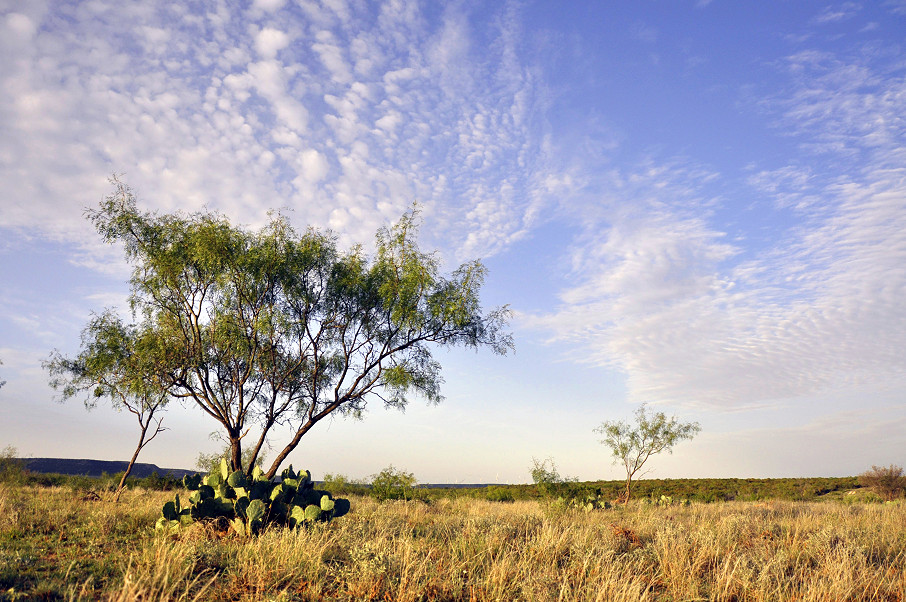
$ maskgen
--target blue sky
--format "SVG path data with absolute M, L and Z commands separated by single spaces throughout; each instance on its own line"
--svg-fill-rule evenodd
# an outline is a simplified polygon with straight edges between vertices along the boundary
M 333 229 L 344 246 L 365 243 L 417 200 L 422 210 L 421 246 L 437 250 L 447 268 L 479 256 L 491 270 L 482 295 L 488 307 L 509 303 L 517 352 L 508 356 L 440 349 L 446 400 L 434 408 L 414 399 L 404 414 L 372 405 L 364 422 L 334 420 L 308 435 L 290 459 L 314 471 L 365 477 L 392 463 L 426 482 L 525 482 L 533 458 L 554 458 L 562 474 L 588 479 L 621 477 L 591 430 L 602 421 L 629 417 L 640 402 L 703 425 L 701 436 L 650 462 L 652 477 L 765 477 L 857 474 L 874 464 L 903 463 L 906 440 L 906 120 L 906 3 L 890 2 L 469 2 L 257 0 L 248 3 L 0 0 L 0 280 L 0 434 L 0 445 L 14 445 L 22 455 L 126 459 L 138 433 L 129 415 L 56 402 L 39 363 L 55 348 L 73 354 L 91 312 L 126 304 L 128 271 L 119 249 L 103 245 L 82 214 L 112 190 L 107 177 L 120 173 L 146 209 L 195 211 L 207 207 L 251 228 L 261 225 L 270 209 L 284 209 L 296 225 Z M 214 451 L 214 425 L 195 409 L 174 404 L 164 422 L 169 428 L 140 458 L 163 466 L 192 467 L 199 451 Z

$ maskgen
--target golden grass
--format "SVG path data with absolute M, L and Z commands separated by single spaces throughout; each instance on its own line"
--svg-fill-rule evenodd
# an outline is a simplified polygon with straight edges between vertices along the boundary
M 50 521 L 64 516 L 93 536 L 82 540 L 79 550 L 104 549 L 93 568 L 68 571 L 63 561 L 56 564 L 58 590 L 65 598 L 168 600 L 477 600 L 599 601 L 640 600 L 815 600 L 903 600 L 906 596 L 906 506 L 899 504 L 854 504 L 790 502 L 758 503 L 737 502 L 664 508 L 636 505 L 616 510 L 590 512 L 556 511 L 536 502 L 497 503 L 466 499 L 379 504 L 368 498 L 352 498 L 352 513 L 331 523 L 300 531 L 274 530 L 246 540 L 217 530 L 209 525 L 195 525 L 176 536 L 154 534 L 151 525 L 167 495 L 129 492 L 121 503 L 80 501 L 72 492 L 19 489 L 0 491 L 0 550 L 6 558 L 40 537 L 22 533 L 29 525 L 47 531 L 46 524 L 26 518 L 37 505 L 57 513 Z M 21 594 L 40 592 L 40 581 Z M 122 540 L 125 525 L 133 534 Z

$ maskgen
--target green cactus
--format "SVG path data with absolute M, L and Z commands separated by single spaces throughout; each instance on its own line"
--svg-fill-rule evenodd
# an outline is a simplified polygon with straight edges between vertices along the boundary
M 178 520 L 178 512 L 173 501 L 169 501 L 164 504 L 162 511 L 163 518 L 171 521 Z
M 315 490 L 308 471 L 295 472 L 291 466 L 283 472 L 284 480 L 280 482 L 268 480 L 259 467 L 254 470 L 251 478 L 240 471 L 229 472 L 224 460 L 218 470 L 205 476 L 189 475 L 182 482 L 190 492 L 185 507 L 177 494 L 172 501 L 165 503 L 155 527 L 161 531 L 173 532 L 196 521 L 224 518 L 236 532 L 243 536 L 252 536 L 271 524 L 296 528 L 318 521 L 326 521 L 345 515 L 349 510 L 349 500 L 340 499 L 334 500 L 328 492 Z
M 321 507 L 314 505 L 310 505 L 305 507 L 304 514 L 304 519 L 308 522 L 313 522 L 319 520 L 321 516 Z
M 271 490 L 269 496 L 271 503 L 284 499 L 284 489 L 282 484 L 276 484 Z
M 340 499 L 333 500 L 335 504 L 332 518 L 339 518 L 346 515 L 350 510 L 351 506 L 349 500 L 342 498 L 338 498 Z
M 234 488 L 244 487 L 242 488 L 248 487 L 249 483 L 247 478 L 245 474 L 240 470 L 236 470 L 229 475 L 227 479 L 227 484 Z
M 246 511 L 249 527 L 252 528 L 256 527 L 264 517 L 266 509 L 265 504 L 259 499 L 251 501 Z
M 305 521 L 305 508 L 301 506 L 294 505 L 289 512 L 289 520 L 290 526 L 294 528 L 299 527 L 303 525 Z
M 248 494 L 251 499 L 269 499 L 271 490 L 273 488 L 273 484 L 268 481 L 263 482 L 261 481 L 256 481 L 251 483 Z
M 219 472 L 214 472 L 207 475 L 204 479 L 204 484 L 216 489 L 220 487 L 225 483 Z
M 185 475 L 183 478 L 183 483 L 187 490 L 197 490 L 201 483 L 202 478 L 200 474 L 197 473 L 192 475 Z
M 220 475 L 224 482 L 226 481 L 230 474 L 229 467 L 225 458 L 221 458 L 220 469 Z
M 234 504 L 234 510 L 237 516 L 244 518 L 246 517 L 246 511 L 249 505 L 251 500 L 247 497 L 239 497 Z

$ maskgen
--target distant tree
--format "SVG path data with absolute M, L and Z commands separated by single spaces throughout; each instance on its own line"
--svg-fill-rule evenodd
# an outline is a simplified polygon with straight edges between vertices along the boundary
M 482 314 L 478 295 L 486 270 L 479 261 L 463 264 L 448 277 L 440 276 L 435 256 L 421 252 L 415 243 L 416 213 L 406 213 L 394 227 L 378 231 L 376 256 L 368 258 L 358 246 L 346 253 L 338 251 L 334 237 L 311 229 L 299 236 L 282 216 L 272 216 L 268 224 L 256 232 L 234 227 L 222 216 L 208 212 L 188 215 L 141 213 L 129 188 L 114 178 L 115 192 L 87 215 L 107 242 L 124 244 L 127 260 L 132 264 L 131 305 L 142 327 L 160 346 L 160 390 L 193 404 L 221 426 L 229 444 L 231 468 L 249 473 L 275 427 L 291 434 L 266 473 L 269 479 L 315 424 L 334 413 L 360 418 L 370 398 L 380 400 L 388 407 L 405 408 L 408 394 L 418 393 L 432 402 L 440 401 L 440 365 L 432 356 L 431 345 L 487 346 L 501 354 L 512 348 L 512 339 L 504 330 L 509 313 L 506 307 Z M 253 451 L 248 460 L 243 457 L 244 439 Z
M 364 481 L 360 479 L 351 479 L 343 474 L 326 473 L 318 487 L 336 495 L 342 495 L 355 494 L 366 495 L 369 493 L 368 484 Z
M 413 473 L 398 469 L 391 465 L 372 477 L 370 494 L 379 501 L 396 500 L 411 500 L 416 498 L 417 493 L 416 489 L 417 481 Z
M 863 473 L 859 477 L 859 483 L 864 487 L 872 488 L 886 500 L 890 501 L 900 496 L 906 488 L 906 478 L 902 467 L 891 464 L 887 467 L 874 466 L 869 470 Z
M 24 467 L 24 463 L 18 456 L 18 451 L 15 447 L 8 445 L 0 451 L 0 483 L 24 483 L 27 478 L 27 472 Z
M 94 316 L 83 331 L 81 352 L 74 358 L 68 358 L 55 350 L 43 365 L 50 375 L 50 385 L 61 393 L 61 401 L 84 395 L 85 408 L 94 409 L 99 399 L 108 398 L 116 410 L 125 409 L 135 416 L 140 428 L 138 443 L 116 490 L 114 500 L 118 500 L 141 450 L 164 430 L 161 417 L 168 400 L 168 394 L 161 386 L 159 367 L 165 352 L 152 332 L 125 325 L 113 311 L 107 310 L 102 314 Z
M 549 497 L 561 494 L 565 488 L 564 486 L 577 482 L 578 478 L 565 478 L 560 475 L 552 457 L 541 461 L 533 457 L 530 469 L 530 474 L 538 492 L 544 496 Z
M 632 480 L 652 455 L 665 451 L 672 454 L 672 448 L 680 441 L 692 438 L 702 430 L 698 423 L 680 423 L 675 416 L 668 420 L 663 412 L 649 414 L 644 403 L 635 411 L 635 424 L 631 425 L 622 421 L 606 421 L 593 430 L 603 436 L 600 442 L 610 448 L 614 457 L 614 463 L 621 462 L 626 470 L 626 484 L 623 496 L 627 501 L 631 498 Z

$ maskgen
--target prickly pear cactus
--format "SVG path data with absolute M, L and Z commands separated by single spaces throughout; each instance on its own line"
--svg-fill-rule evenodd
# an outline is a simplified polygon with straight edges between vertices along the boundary
M 157 530 L 171 533 L 178 532 L 180 527 L 202 520 L 224 519 L 239 536 L 252 536 L 271 526 L 297 528 L 317 522 L 325 522 L 347 514 L 350 507 L 347 499 L 333 499 L 329 492 L 315 490 L 309 471 L 295 472 L 291 466 L 284 470 L 280 480 L 268 480 L 261 469 L 256 467 L 250 476 L 240 471 L 230 472 L 226 461 L 222 461 L 219 469 L 203 477 L 197 474 L 184 477 L 183 483 L 188 491 L 188 506 L 183 506 L 179 496 L 165 504 L 156 525 Z

